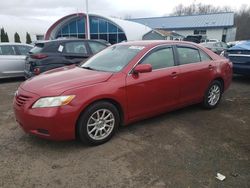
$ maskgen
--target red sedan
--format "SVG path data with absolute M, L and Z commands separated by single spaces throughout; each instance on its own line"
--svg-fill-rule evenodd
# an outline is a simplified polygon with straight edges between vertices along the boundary
M 25 131 L 43 138 L 55 140 L 66 140 L 78 138 L 85 143 L 96 145 L 101 144 L 109 140 L 114 134 L 120 125 L 126 125 L 132 122 L 147 118 L 169 111 L 193 104 L 202 103 L 204 107 L 211 109 L 216 107 L 220 101 L 223 92 L 229 87 L 232 77 L 232 64 L 229 60 L 219 56 L 208 50 L 196 44 L 185 42 L 163 41 L 142 41 L 138 42 L 130 42 L 114 45 L 104 50 L 91 58 L 84 64 L 80 66 L 71 66 L 59 68 L 44 73 L 39 76 L 28 80 L 21 85 L 16 93 L 14 100 L 14 110 L 17 121 Z

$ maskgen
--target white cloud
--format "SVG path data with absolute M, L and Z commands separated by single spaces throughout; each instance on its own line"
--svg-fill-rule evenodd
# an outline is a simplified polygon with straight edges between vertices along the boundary
M 160 16 L 171 13 L 174 7 L 181 3 L 185 5 L 189 5 L 193 2 L 199 3 L 212 4 L 215 6 L 230 6 L 234 9 L 240 8 L 243 4 L 250 5 L 249 0 L 237 0 L 239 1 L 232 0 L 222 1 L 200 0 L 193 1 L 187 0 L 177 0 L 173 1 L 167 0 L 89 0 L 89 8 L 90 12 L 98 13 L 108 16 L 124 17 L 126 16 L 139 17 Z M 51 19 L 58 18 L 71 13 L 85 11 L 85 0 L 22 0 L 24 1 L 16 0 L 10 0 L 1 2 L 0 10 L 0 14 L 7 15 L 13 15 L 25 17 L 38 17 L 44 19 Z

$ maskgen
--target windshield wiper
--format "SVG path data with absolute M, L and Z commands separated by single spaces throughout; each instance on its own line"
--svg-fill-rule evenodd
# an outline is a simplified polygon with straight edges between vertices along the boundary
M 90 70 L 97 70 L 91 67 L 88 67 L 82 66 L 82 68 Z

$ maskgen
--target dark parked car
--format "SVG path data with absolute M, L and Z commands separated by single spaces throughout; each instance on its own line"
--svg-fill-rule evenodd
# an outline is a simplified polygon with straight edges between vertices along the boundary
M 231 60 L 233 64 L 233 71 L 235 74 L 239 74 L 243 75 L 250 76 L 250 39 L 249 41 L 245 41 L 241 42 L 227 50 L 227 51 L 225 54 L 225 56 Z
M 28 78 L 49 70 L 64 66 L 81 63 L 87 60 L 92 55 L 97 53 L 102 50 L 108 46 L 108 44 L 102 41 L 94 40 L 72 39 L 62 39 L 64 40 L 59 40 L 45 41 L 36 43 L 34 48 L 30 51 L 26 58 L 25 71 L 25 77 Z
M 52 70 L 28 80 L 21 85 L 15 95 L 14 102 L 14 109 L 16 120 L 26 132 L 46 139 L 59 140 L 65 140 L 78 138 L 84 142 L 97 145 L 106 142 L 113 136 L 120 125 L 124 125 L 182 107 L 198 103 L 202 103 L 204 107 L 210 109 L 214 108 L 219 104 L 222 94 L 230 86 L 232 75 L 232 63 L 227 59 L 217 55 L 211 51 L 193 43 L 172 41 L 140 41 L 136 42 L 126 42 L 114 45 L 106 49 L 92 57 L 87 62 L 80 66 L 69 66 Z
M 201 46 L 202 44 L 202 46 L 207 48 L 211 50 L 212 51 L 217 54 L 221 54 L 222 52 L 227 50 L 228 48 L 227 44 L 223 42 L 206 42 L 204 43 L 200 43 Z
M 196 43 L 200 43 L 202 39 L 202 36 L 200 35 L 189 35 L 182 40 Z

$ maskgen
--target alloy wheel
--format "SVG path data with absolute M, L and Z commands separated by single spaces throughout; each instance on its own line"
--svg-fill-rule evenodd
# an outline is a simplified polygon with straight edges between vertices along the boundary
M 115 119 L 114 115 L 110 110 L 106 109 L 99 109 L 92 114 L 88 120 L 87 125 L 87 132 L 89 136 L 90 137 L 95 140 L 102 140 L 109 136 L 114 128 L 115 124 Z

